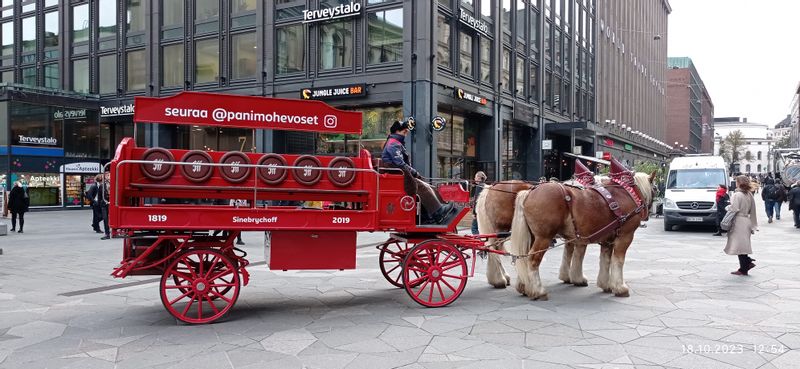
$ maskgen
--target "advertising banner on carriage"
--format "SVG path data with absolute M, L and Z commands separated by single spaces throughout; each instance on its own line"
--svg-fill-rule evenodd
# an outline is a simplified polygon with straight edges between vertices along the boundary
M 197 92 L 182 92 L 173 96 L 164 98 L 148 97 L 135 97 L 134 121 L 142 123 L 160 123 L 184 125 L 203 125 L 257 129 L 267 129 L 301 131 L 328 133 L 362 134 L 362 113 L 336 109 L 320 101 L 309 101 Z

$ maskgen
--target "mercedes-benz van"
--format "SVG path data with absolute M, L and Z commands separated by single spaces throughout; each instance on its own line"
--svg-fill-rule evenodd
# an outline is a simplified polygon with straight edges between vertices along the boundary
M 670 164 L 666 179 L 663 210 L 664 218 L 664 231 L 671 231 L 674 225 L 716 225 L 717 213 L 715 194 L 720 184 L 728 187 L 729 180 L 725 162 L 721 156 L 699 155 L 674 158 Z

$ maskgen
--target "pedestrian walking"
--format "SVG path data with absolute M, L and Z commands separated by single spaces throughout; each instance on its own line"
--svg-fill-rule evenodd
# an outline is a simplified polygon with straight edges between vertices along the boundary
M 777 193 L 774 205 L 775 216 L 776 220 L 781 220 L 781 208 L 783 203 L 787 201 L 788 195 L 787 190 L 781 182 L 776 180 L 775 182 L 776 192 Z
M 800 181 L 793 184 L 789 192 L 787 197 L 788 201 L 788 207 L 793 213 L 794 224 L 795 228 L 800 228 Z
M 722 230 L 720 224 L 726 213 L 726 208 L 730 203 L 730 197 L 727 188 L 725 184 L 720 184 L 717 190 L 716 195 L 717 217 L 717 232 L 712 235 L 717 236 L 722 236 Z
M 98 200 L 100 203 L 101 214 L 101 218 L 103 222 L 103 227 L 104 235 L 100 240 L 106 240 L 110 239 L 109 214 L 108 215 L 110 200 L 109 193 L 110 185 L 110 181 L 108 173 L 105 173 L 105 175 L 101 176 L 101 181 L 98 186 Z
M 24 223 L 24 214 L 29 210 L 30 200 L 27 190 L 22 185 L 20 181 L 16 181 L 8 196 L 8 209 L 12 216 L 12 227 L 10 231 L 13 232 L 16 230 L 17 218 L 19 218 L 19 228 L 18 233 L 23 233 Z
M 471 228 L 471 232 L 473 235 L 479 233 L 476 211 L 476 206 L 477 200 L 479 196 L 483 189 L 487 176 L 483 171 L 479 171 L 475 174 L 474 181 L 474 185 L 472 191 L 472 207 L 473 219 Z
M 90 201 L 90 205 L 92 209 L 93 216 L 91 226 L 93 230 L 97 233 L 103 233 L 100 229 L 99 224 L 102 219 L 102 213 L 101 204 L 98 198 L 99 190 L 99 184 L 102 183 L 102 174 L 96 174 L 94 183 L 87 189 L 84 195 Z
M 779 197 L 778 187 L 775 184 L 773 179 L 767 178 L 764 186 L 761 193 L 762 200 L 764 201 L 766 213 L 768 217 L 768 223 L 773 223 L 773 217 L 777 211 L 778 219 L 780 219 L 779 215 L 780 211 L 780 205 L 777 201 Z
M 756 266 L 754 263 L 755 259 L 750 258 L 748 254 L 752 254 L 751 241 L 751 235 L 755 233 L 758 229 L 757 217 L 755 207 L 755 201 L 752 192 L 751 181 L 745 176 L 740 176 L 736 178 L 737 189 L 731 197 L 731 202 L 728 211 L 735 214 L 734 219 L 727 234 L 727 241 L 724 252 L 729 255 L 738 255 L 739 263 L 739 269 L 730 273 L 736 275 L 748 275 L 748 271 Z

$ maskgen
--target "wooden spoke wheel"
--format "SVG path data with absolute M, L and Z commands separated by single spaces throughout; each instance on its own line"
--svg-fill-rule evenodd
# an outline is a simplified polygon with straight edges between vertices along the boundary
M 400 288 L 404 287 L 402 273 L 403 267 L 403 262 L 406 256 L 413 245 L 409 246 L 409 243 L 402 243 L 398 241 L 389 241 L 382 245 L 380 249 L 379 260 L 380 268 L 383 275 L 388 282 L 393 285 Z M 419 275 L 415 270 L 412 274 L 416 279 Z
M 457 299 L 465 288 L 468 276 L 467 264 L 460 250 L 451 244 L 437 240 L 430 240 L 421 243 L 412 248 L 405 257 L 402 274 L 404 287 L 411 298 L 418 303 L 427 307 L 442 307 L 448 305 Z
M 179 254 L 167 267 L 161 279 L 160 292 L 162 303 L 169 313 L 183 322 L 195 324 L 210 323 L 222 317 L 229 312 L 238 298 L 241 284 L 238 270 L 233 262 L 225 255 L 214 249 L 190 249 Z

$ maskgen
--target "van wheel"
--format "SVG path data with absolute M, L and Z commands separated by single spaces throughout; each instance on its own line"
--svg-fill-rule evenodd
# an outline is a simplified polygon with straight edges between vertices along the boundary
M 668 231 L 667 232 L 674 230 L 673 229 L 674 224 L 670 223 L 665 220 L 664 223 L 664 231 Z

